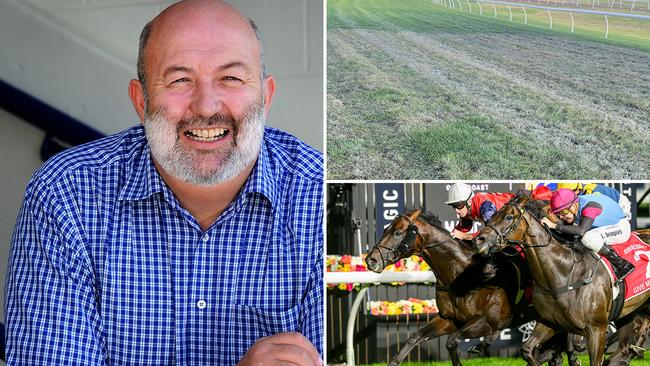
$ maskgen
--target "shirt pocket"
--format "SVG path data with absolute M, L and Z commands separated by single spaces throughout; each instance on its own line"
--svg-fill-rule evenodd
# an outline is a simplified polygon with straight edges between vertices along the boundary
M 246 305 L 234 305 L 234 314 L 238 314 L 234 318 L 234 334 L 241 337 L 242 340 L 251 341 L 251 345 L 257 339 L 282 332 L 300 331 L 300 307 L 297 305 L 286 310 L 276 311 L 265 310 Z

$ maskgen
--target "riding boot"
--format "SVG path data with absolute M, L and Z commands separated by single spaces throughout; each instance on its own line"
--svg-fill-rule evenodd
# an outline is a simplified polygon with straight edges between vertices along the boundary
M 634 266 L 629 262 L 619 256 L 616 252 L 612 250 L 610 246 L 605 243 L 602 248 L 599 250 L 599 254 L 603 255 L 609 260 L 613 267 L 616 276 L 619 281 L 624 278 L 634 270 Z

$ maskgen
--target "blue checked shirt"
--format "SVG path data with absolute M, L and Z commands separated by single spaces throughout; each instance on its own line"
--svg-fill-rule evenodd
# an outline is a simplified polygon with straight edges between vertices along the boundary
M 300 331 L 323 353 L 322 251 L 323 181 L 322 155 L 285 133 L 268 127 L 256 166 L 238 195 L 207 231 L 203 232 L 194 218 L 184 209 L 161 179 L 152 163 L 142 127 L 134 127 L 122 133 L 66 151 L 47 162 L 31 179 L 13 236 L 6 290 L 7 365 L 232 365 L 237 363 L 252 344 L 259 338 L 286 331 Z

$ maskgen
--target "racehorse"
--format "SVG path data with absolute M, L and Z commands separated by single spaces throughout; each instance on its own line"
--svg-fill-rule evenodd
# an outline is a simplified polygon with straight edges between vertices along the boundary
M 444 335 L 450 335 L 446 345 L 454 366 L 461 365 L 457 348 L 460 341 L 467 338 L 486 337 L 478 348 L 483 349 L 493 342 L 512 319 L 515 308 L 515 299 L 520 288 L 518 281 L 512 279 L 521 278 L 517 268 L 504 256 L 497 258 L 497 274 L 484 285 L 478 283 L 477 277 L 482 275 L 482 265 L 475 260 L 482 259 L 467 245 L 453 238 L 436 216 L 417 210 L 409 210 L 396 217 L 385 231 L 380 241 L 368 254 L 365 260 L 369 269 L 379 273 L 387 266 L 415 254 L 420 255 L 427 263 L 435 274 L 437 279 L 437 285 L 448 286 L 449 288 L 438 288 L 436 292 L 436 301 L 440 312 L 425 326 L 412 335 L 394 358 L 390 361 L 389 365 L 399 365 L 413 348 L 424 341 Z M 561 354 L 557 357 L 551 350 L 540 355 L 543 362 L 550 361 L 561 364 Z M 571 365 L 579 365 L 576 356 L 568 352 Z
M 523 248 L 530 273 L 534 281 L 534 288 L 532 302 L 540 317 L 530 337 L 522 346 L 522 356 L 531 365 L 540 365 L 533 357 L 534 346 L 548 340 L 558 329 L 585 336 L 591 366 L 602 365 L 609 317 L 612 310 L 612 284 L 606 268 L 600 264 L 600 260 L 594 253 L 580 245 L 573 247 L 562 244 L 555 239 L 549 229 L 539 221 L 545 214 L 546 203 L 530 199 L 525 195 L 518 195 L 500 209 L 473 240 L 476 250 L 483 255 L 492 254 L 509 246 L 518 246 Z M 618 318 L 621 325 L 632 320 L 636 311 L 646 304 L 650 296 L 650 292 L 646 292 L 625 302 Z M 642 238 L 646 243 L 650 237 L 646 234 Z

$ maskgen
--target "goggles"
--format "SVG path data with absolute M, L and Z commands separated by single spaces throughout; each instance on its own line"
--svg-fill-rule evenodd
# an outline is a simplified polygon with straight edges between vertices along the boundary
M 571 213 L 571 211 L 567 208 L 565 209 L 564 209 L 558 212 L 558 215 L 561 216 L 565 216 Z
M 449 205 L 451 206 L 455 209 L 459 210 L 464 208 L 465 207 L 466 207 L 467 202 L 465 201 L 460 201 L 462 202 L 457 202 Z

